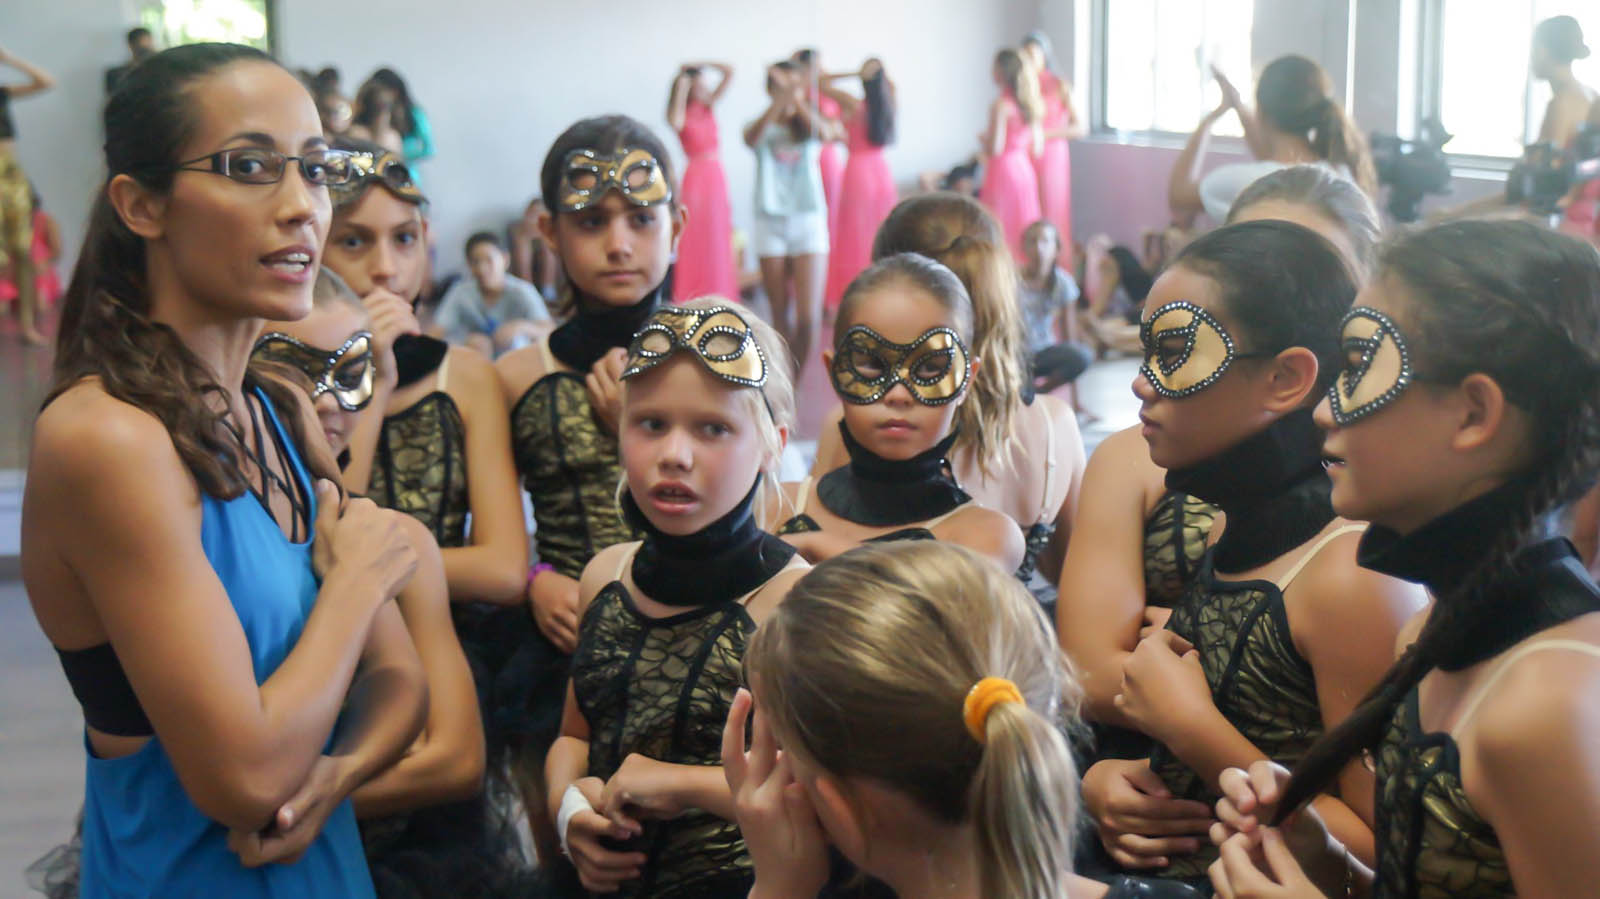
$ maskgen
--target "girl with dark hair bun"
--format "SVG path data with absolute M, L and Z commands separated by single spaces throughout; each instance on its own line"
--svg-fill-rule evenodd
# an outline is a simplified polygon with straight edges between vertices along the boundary
M 899 199 L 884 149 L 895 140 L 896 90 L 877 57 L 864 61 L 859 71 L 825 76 L 821 90 L 838 103 L 846 134 L 849 153 L 843 175 L 842 188 L 832 202 L 836 208 L 833 244 L 830 249 L 825 304 L 835 310 L 848 283 L 870 264 L 873 236 Z M 858 99 L 834 86 L 837 82 L 853 78 L 861 80 L 864 95 Z
M 1282 221 L 1255 221 L 1215 230 L 1189 244 L 1151 287 L 1142 324 L 1146 358 L 1133 385 L 1151 463 L 1164 470 L 1167 489 L 1206 501 L 1224 512 L 1187 587 L 1164 619 L 1155 616 L 1116 670 L 1097 658 L 1086 686 L 1101 697 L 1098 717 L 1141 732 L 1155 744 L 1143 757 L 1102 759 L 1085 773 L 1084 797 L 1112 862 L 1199 884 L 1216 851 L 1203 842 L 1219 771 L 1260 758 L 1297 761 L 1322 732 L 1338 724 L 1381 675 L 1395 634 L 1421 604 L 1420 592 L 1392 578 L 1360 570 L 1354 560 L 1358 526 L 1335 515 L 1312 408 L 1331 382 L 1341 357 L 1333 334 L 1356 292 L 1353 274 L 1331 245 L 1310 229 Z M 1371 857 L 1371 773 L 1359 764 L 1342 768 L 1316 801 L 1318 812 L 1357 854 Z M 1069 606 L 1064 586 L 1061 634 L 1095 622 L 1080 588 Z M 1140 620 L 1117 619 L 1137 633 Z
M 557 137 L 543 160 L 540 189 L 548 209 L 537 222 L 542 237 L 556 252 L 566 279 L 563 303 L 571 313 L 567 321 L 539 343 L 501 356 L 495 365 L 510 410 L 511 446 L 516 469 L 534 508 L 537 563 L 528 570 L 523 591 L 537 628 L 528 643 L 534 660 L 532 692 L 523 711 L 534 718 L 533 731 L 515 764 L 541 860 L 553 860 L 559 851 L 553 820 L 544 811 L 543 755 L 558 733 L 567 669 L 578 636 L 579 578 L 597 552 L 636 535 L 617 506 L 616 491 L 621 475 L 617 434 L 621 375 L 628 342 L 662 302 L 672 256 L 687 215 L 678 205 L 672 162 L 662 141 L 647 127 L 629 117 L 614 115 L 580 119 Z
M 1581 26 L 1573 16 L 1562 15 L 1543 20 L 1535 27 L 1530 57 L 1530 70 L 1534 77 L 1549 83 L 1553 94 L 1543 116 L 1536 143 L 1549 143 L 1564 150 L 1572 142 L 1597 97 L 1595 89 L 1578 81 L 1572 70 L 1573 62 L 1587 58 L 1590 54 Z
M 418 559 L 398 515 L 339 493 L 339 472 L 304 392 L 249 359 L 262 320 L 296 320 L 308 314 L 331 211 L 328 187 L 351 177 L 350 157 L 327 148 L 314 102 L 295 77 L 256 49 L 197 43 L 146 58 L 125 76 L 103 112 L 108 181 L 98 194 L 63 308 L 54 386 L 37 422 L 23 514 L 23 573 L 30 600 L 84 711 L 88 757 L 82 829 L 81 896 L 372 896 L 372 888 L 348 794 L 401 756 L 420 730 L 426 706 L 424 675 L 392 597 L 407 585 Z
M 1600 590 L 1553 528 L 1553 513 L 1592 483 L 1600 452 L 1600 258 L 1585 244 L 1521 222 L 1461 222 L 1406 236 L 1383 253 L 1379 273 L 1341 326 L 1345 364 L 1318 410 L 1338 510 L 1373 522 L 1358 549 L 1361 566 L 1426 585 L 1435 600 L 1395 641 L 1398 660 L 1346 721 L 1309 748 L 1294 771 L 1264 761 L 1223 771 L 1213 838 L 1223 849 L 1210 874 L 1224 896 L 1317 896 L 1360 888 L 1381 896 L 1589 896 L 1600 879 L 1600 801 L 1593 736 L 1600 724 Z M 1376 868 L 1356 861 L 1302 805 L 1365 755 L 1376 762 Z
M 1040 31 L 1033 31 L 1024 37 L 1020 48 L 1029 58 L 1037 72 L 1044 113 L 1041 123 L 1043 143 L 1040 153 L 1033 159 L 1039 183 L 1042 216 L 1052 223 L 1059 234 L 1059 252 L 1057 262 L 1068 272 L 1075 272 L 1071 208 L 1071 173 L 1069 140 L 1087 132 L 1073 105 L 1071 84 L 1060 73 L 1048 35 Z
M 667 110 L 667 120 L 680 139 L 687 158 L 682 178 L 682 203 L 693 212 L 687 220 L 673 272 L 673 301 L 681 303 L 700 296 L 717 296 L 732 300 L 740 298 L 738 266 L 732 243 L 732 218 L 726 178 L 720 156 L 718 128 L 713 109 L 728 89 L 734 71 L 731 66 L 715 61 L 682 65 L 674 79 Z M 718 76 L 714 87 L 709 84 L 706 75 L 712 69 Z
M 1236 88 L 1220 70 L 1212 69 L 1223 95 L 1220 105 L 1204 117 L 1175 163 L 1169 185 L 1169 202 L 1174 220 L 1188 226 L 1200 212 L 1221 223 L 1239 193 L 1252 182 L 1274 170 L 1299 163 L 1326 162 L 1373 196 L 1378 188 L 1376 172 L 1367 140 L 1336 98 L 1328 74 L 1315 62 L 1303 56 L 1285 55 L 1268 64 L 1257 80 L 1254 109 L 1246 105 Z M 1213 125 L 1230 111 L 1238 113 L 1254 162 L 1224 165 L 1202 176 L 1200 172 Z

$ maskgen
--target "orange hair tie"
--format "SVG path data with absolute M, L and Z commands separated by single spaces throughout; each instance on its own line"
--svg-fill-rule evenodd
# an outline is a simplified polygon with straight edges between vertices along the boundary
M 986 677 L 973 686 L 964 701 L 963 716 L 967 730 L 979 744 L 986 743 L 986 728 L 988 716 L 995 706 L 1010 702 L 1025 703 L 1024 698 L 1014 683 L 1007 679 L 996 677 Z

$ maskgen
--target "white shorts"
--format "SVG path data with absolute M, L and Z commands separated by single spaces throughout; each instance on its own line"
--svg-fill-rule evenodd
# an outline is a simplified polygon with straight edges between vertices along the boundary
M 773 215 L 756 212 L 754 230 L 754 248 L 758 258 L 787 257 L 827 253 L 830 249 L 827 211 L 823 210 L 785 215 Z

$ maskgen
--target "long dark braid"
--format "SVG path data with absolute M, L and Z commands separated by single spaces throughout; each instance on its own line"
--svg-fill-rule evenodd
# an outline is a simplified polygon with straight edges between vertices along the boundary
M 1492 547 L 1455 591 L 1439 597 L 1416 640 L 1351 715 L 1312 746 L 1295 770 L 1278 809 L 1279 822 L 1331 783 L 1350 758 L 1377 745 L 1401 700 L 1440 662 L 1441 652 L 1478 628 L 1494 625 L 1484 619 L 1496 586 L 1511 574 L 1516 553 L 1536 534 L 1550 512 L 1586 491 L 1600 462 L 1600 256 L 1585 244 L 1524 223 L 1471 221 L 1445 225 L 1402 238 L 1384 252 L 1379 271 L 1411 299 L 1414 362 L 1434 379 L 1458 379 L 1479 371 L 1497 380 L 1510 402 L 1530 415 L 1534 456 L 1525 470 L 1530 481 L 1525 500 L 1515 515 L 1504 521 Z

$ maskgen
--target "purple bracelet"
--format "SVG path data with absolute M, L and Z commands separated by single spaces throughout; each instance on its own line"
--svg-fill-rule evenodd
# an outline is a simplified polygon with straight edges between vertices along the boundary
M 531 588 L 535 580 L 541 573 L 554 570 L 553 564 L 541 562 L 529 568 L 527 580 L 527 586 Z

